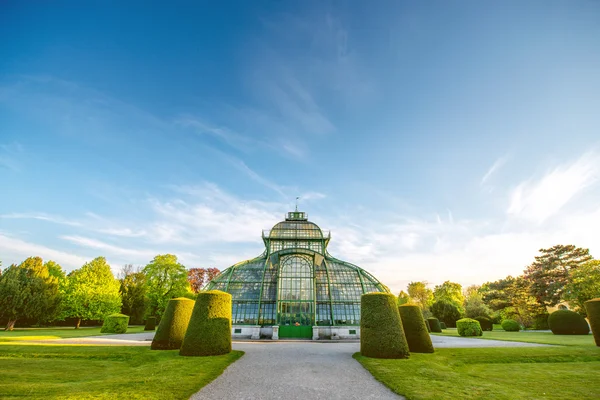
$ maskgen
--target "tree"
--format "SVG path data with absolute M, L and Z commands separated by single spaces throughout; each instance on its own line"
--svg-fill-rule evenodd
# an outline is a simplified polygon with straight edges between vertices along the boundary
M 63 317 L 70 317 L 75 318 L 75 328 L 78 329 L 82 319 L 87 320 L 99 320 L 104 319 L 107 315 L 120 312 L 121 306 L 121 297 L 119 291 L 119 282 L 114 277 L 111 270 L 104 257 L 98 257 L 90 262 L 83 265 L 80 269 L 72 271 L 68 276 L 65 287 L 64 300 L 64 308 Z
M 485 283 L 479 290 L 483 297 L 483 301 L 494 311 L 499 311 L 504 319 L 514 319 L 524 326 L 529 327 L 536 325 L 536 320 L 540 319 L 543 320 L 547 319 L 546 307 L 541 304 L 531 294 L 530 282 L 522 276 L 516 277 L 508 276 L 507 278 L 492 282 Z
M 480 286 L 473 285 L 468 287 L 465 291 L 465 314 L 467 318 L 475 318 L 481 316 L 488 316 L 491 314 L 491 310 L 485 305 L 482 294 L 479 292 Z
M 398 296 L 397 299 L 397 304 L 400 305 L 405 304 L 410 302 L 411 300 L 409 296 L 406 292 L 402 291 L 401 291 Z
M 220 270 L 216 268 L 192 268 L 188 270 L 188 281 L 190 285 L 191 289 L 194 293 L 198 293 L 203 287 L 214 279 L 220 272 Z
M 132 265 L 128 264 L 122 268 L 120 276 L 120 291 L 122 302 L 121 313 L 130 316 L 130 320 L 132 324 L 142 324 L 146 306 L 146 277 L 143 271 L 139 269 L 134 270 Z
M 423 281 L 419 282 L 410 282 L 407 288 L 408 294 L 413 301 L 420 306 L 421 310 L 426 310 L 430 307 L 433 300 L 433 293 L 431 289 L 427 288 L 427 282 Z
M 462 313 L 464 301 L 464 297 L 462 293 L 462 287 L 460 284 L 451 282 L 447 281 L 440 285 L 436 285 L 433 292 L 434 298 L 436 302 L 441 300 L 449 302 L 454 304 L 459 310 Z
M 525 277 L 530 283 L 531 294 L 542 304 L 546 306 L 554 306 L 561 301 L 565 286 L 569 281 L 569 277 L 572 272 L 592 259 L 588 249 L 579 248 L 573 245 L 557 245 L 547 249 L 540 249 L 541 255 L 535 257 L 535 261 L 525 270 Z
M 585 302 L 594 298 L 600 297 L 600 260 L 591 260 L 580 266 L 571 272 L 569 281 L 565 287 L 563 294 L 564 298 L 575 306 L 576 311 L 585 316 L 586 312 L 584 304 Z
M 457 305 L 452 302 L 445 300 L 438 300 L 431 305 L 431 311 L 435 317 L 442 321 L 449 327 L 456 327 L 456 321 L 462 317 L 462 314 L 460 310 Z
M 205 281 L 206 270 L 203 268 L 192 268 L 188 270 L 188 281 L 190 285 L 191 289 L 194 293 L 198 293 L 204 285 Z
M 41 322 L 47 321 L 56 315 L 60 299 L 58 289 L 58 279 L 50 275 L 47 268 L 40 257 L 30 257 L 18 265 L 12 265 L 6 269 L 0 280 L 0 316 L 8 319 L 6 330 L 12 330 L 18 318 L 29 318 Z
M 148 315 L 161 317 L 170 299 L 186 295 L 190 290 L 190 286 L 187 279 L 187 272 L 185 267 L 179 263 L 175 255 L 167 254 L 163 255 L 157 255 L 143 270 L 146 276 L 146 296 L 148 300 L 148 306 L 147 311 Z

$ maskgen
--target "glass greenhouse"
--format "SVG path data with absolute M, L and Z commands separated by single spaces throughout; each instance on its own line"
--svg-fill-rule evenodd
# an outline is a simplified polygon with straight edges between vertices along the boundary
M 334 258 L 327 251 L 330 235 L 308 220 L 304 212 L 289 212 L 285 221 L 277 223 L 270 231 L 263 231 L 262 237 L 266 249 L 259 257 L 238 263 L 226 269 L 206 286 L 206 290 L 220 290 L 230 293 L 233 301 L 232 318 L 234 336 L 269 337 L 276 339 L 280 337 L 359 337 L 358 326 L 360 322 L 360 298 L 362 294 L 373 292 L 388 292 L 387 288 L 370 274 L 357 266 Z

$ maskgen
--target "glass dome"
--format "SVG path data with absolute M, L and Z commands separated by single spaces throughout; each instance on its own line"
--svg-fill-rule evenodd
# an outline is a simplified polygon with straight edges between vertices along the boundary
M 266 249 L 262 255 L 253 259 L 241 262 L 226 269 L 206 286 L 206 290 L 221 290 L 231 294 L 233 302 L 232 316 L 234 325 L 289 326 L 340 326 L 360 324 L 360 298 L 363 293 L 390 291 L 370 274 L 357 266 L 334 258 L 327 251 L 330 235 L 308 220 L 305 213 L 296 211 L 289 213 L 285 221 L 279 222 L 269 231 L 264 231 L 262 236 Z

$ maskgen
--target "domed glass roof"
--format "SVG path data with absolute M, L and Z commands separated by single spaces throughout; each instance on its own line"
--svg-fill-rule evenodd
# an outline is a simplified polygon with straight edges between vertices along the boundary
M 376 292 L 389 292 L 389 290 L 370 274 L 357 266 L 334 258 L 327 251 L 330 235 L 325 233 L 315 224 L 307 220 L 305 212 L 290 212 L 285 220 L 276 224 L 270 231 L 264 231 L 262 236 L 266 249 L 262 255 L 253 259 L 241 262 L 226 269 L 206 286 L 207 290 L 221 290 L 230 293 L 233 299 L 233 324 L 269 325 L 360 325 L 360 296 L 365 293 Z

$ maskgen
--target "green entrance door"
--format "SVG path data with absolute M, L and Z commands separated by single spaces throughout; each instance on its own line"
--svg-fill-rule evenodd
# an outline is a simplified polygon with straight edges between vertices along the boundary
M 283 325 L 279 327 L 279 338 L 312 338 L 312 326 L 301 325 L 297 326 L 293 325 Z
M 278 314 L 279 338 L 312 338 L 312 328 L 315 319 L 314 286 L 314 278 L 311 258 L 306 256 L 296 255 L 284 256 L 281 261 L 281 268 L 279 276 L 278 293 Z

